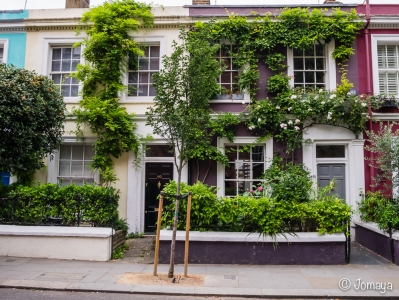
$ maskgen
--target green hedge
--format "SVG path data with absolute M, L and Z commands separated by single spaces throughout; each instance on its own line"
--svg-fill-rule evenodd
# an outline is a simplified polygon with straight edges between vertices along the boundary
M 368 192 L 364 198 L 361 201 L 358 208 L 360 213 L 360 219 L 367 222 L 371 221 L 377 223 L 378 227 L 382 230 L 388 230 L 390 223 L 393 229 L 399 230 L 399 204 L 398 199 L 391 200 L 385 197 L 382 193 L 378 192 L 372 193 Z
M 306 202 L 302 202 L 263 197 L 257 198 L 249 196 L 239 196 L 232 198 L 217 198 L 212 187 L 199 183 L 190 186 L 183 183 L 181 188 L 182 194 L 192 191 L 191 229 L 201 231 L 214 230 L 238 232 L 243 231 L 258 232 L 274 236 L 280 233 L 288 233 L 298 231 L 316 231 L 320 234 L 346 232 L 351 213 L 351 207 L 335 196 L 323 194 L 322 198 Z M 166 208 L 163 214 L 163 226 L 172 226 L 175 204 L 173 197 L 167 196 L 171 203 Z M 186 221 L 187 201 L 183 200 L 180 204 L 178 229 L 184 230 Z M 174 195 L 176 191 L 176 183 L 172 182 L 165 186 L 164 192 L 168 195 Z
M 7 201 L 4 200 L 0 202 L 0 221 L 4 223 L 9 222 L 43 224 L 56 221 L 61 224 L 70 225 L 75 226 L 78 221 L 78 212 L 79 214 L 81 223 L 88 223 L 94 226 L 109 226 L 111 223 L 118 222 L 118 209 L 119 193 L 113 188 L 106 188 L 90 185 L 78 186 L 74 185 L 62 187 L 56 184 L 44 184 L 33 187 L 25 186 L 19 186 L 9 191 Z

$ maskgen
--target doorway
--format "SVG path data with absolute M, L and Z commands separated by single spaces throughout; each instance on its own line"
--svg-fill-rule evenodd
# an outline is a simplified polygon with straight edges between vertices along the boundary
M 156 229 L 156 225 L 158 213 L 158 209 L 159 203 L 157 198 L 166 183 L 173 179 L 173 163 L 158 162 L 156 163 L 145 163 L 145 203 L 144 207 L 145 211 L 144 222 L 144 229 L 146 233 L 155 233 Z
M 335 188 L 333 189 L 333 193 L 337 194 L 339 198 L 346 200 L 345 179 L 345 164 L 318 164 L 317 167 L 318 186 L 321 188 L 328 186 L 333 179 L 335 179 Z

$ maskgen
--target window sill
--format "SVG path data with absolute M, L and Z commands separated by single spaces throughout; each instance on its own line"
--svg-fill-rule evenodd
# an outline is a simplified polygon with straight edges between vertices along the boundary
M 222 95 L 217 95 L 216 99 L 212 99 L 215 100 L 244 100 L 244 94 L 224 94 Z

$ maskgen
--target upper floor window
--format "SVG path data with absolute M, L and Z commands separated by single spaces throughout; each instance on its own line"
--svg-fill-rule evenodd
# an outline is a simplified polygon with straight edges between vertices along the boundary
M 93 162 L 94 151 L 92 145 L 74 144 L 63 144 L 60 148 L 59 159 L 58 176 L 58 180 L 63 186 L 72 184 L 81 185 L 85 183 L 94 183 L 94 173 L 91 169 L 90 166 Z
M 218 82 L 222 89 L 222 94 L 217 98 L 222 99 L 233 99 L 232 95 L 239 95 L 240 93 L 239 87 L 237 82 L 237 78 L 239 74 L 239 67 L 235 63 L 234 58 L 232 54 L 238 49 L 233 45 L 222 45 L 218 51 L 216 55 L 216 59 L 221 63 L 223 63 L 226 68 L 220 76 L 219 75 Z
M 326 64 L 325 45 L 315 44 L 313 47 L 305 50 L 293 49 L 293 60 L 294 82 L 294 87 L 307 88 L 326 88 Z
M 399 45 L 377 45 L 378 69 L 378 79 L 379 93 L 389 95 L 399 95 Z
M 8 49 L 8 39 L 0 39 L 0 63 L 7 63 Z
M 59 47 L 51 47 L 51 60 L 50 77 L 54 82 L 60 89 L 64 97 L 78 97 L 79 87 L 79 82 L 76 78 L 72 78 L 70 75 L 71 73 L 76 71 L 77 66 L 81 59 L 81 47 L 74 48 L 70 46 L 65 47 L 61 46 Z
M 233 196 L 240 195 L 253 189 L 253 186 L 258 184 L 262 181 L 261 178 L 265 168 L 265 153 L 264 146 L 245 147 L 245 145 L 233 145 L 231 146 L 226 146 L 226 154 L 229 160 L 229 166 L 225 167 L 224 183 L 225 185 L 225 196 Z
M 153 74 L 159 72 L 160 68 L 160 45 L 148 45 L 144 50 L 144 56 L 142 57 L 140 56 L 136 58 L 129 61 L 128 80 L 128 96 L 134 96 L 132 97 L 143 96 L 155 96 L 156 94 L 152 79 Z

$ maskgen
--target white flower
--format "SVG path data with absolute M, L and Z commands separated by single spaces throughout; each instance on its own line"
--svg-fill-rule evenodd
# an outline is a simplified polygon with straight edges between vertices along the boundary
M 276 110 L 277 108 L 279 111 L 280 107 L 281 106 L 276 106 Z
M 283 123 L 281 124 L 280 125 L 281 128 L 286 128 L 287 126 L 287 124 Z
M 319 93 L 322 93 L 323 91 L 323 89 L 321 89 L 320 88 Z
M 332 119 L 331 114 L 333 113 L 329 112 L 328 113 L 327 118 L 328 120 Z
M 288 109 L 286 110 L 291 111 L 292 107 L 288 107 Z
M 330 97 L 330 99 L 333 99 L 337 96 L 335 94 L 331 94 Z
M 370 116 L 368 115 L 365 117 L 368 119 L 370 119 Z
M 290 119 L 288 122 L 289 125 L 293 124 L 293 123 Z
M 325 101 L 322 101 L 321 104 L 324 105 L 325 103 Z
M 315 99 L 318 99 L 320 97 L 317 95 L 316 94 Z
M 282 128 L 285 130 L 288 128 L 286 127 Z
M 247 129 L 252 130 L 256 127 L 255 126 L 251 126 Z
M 308 111 L 312 111 L 312 109 L 310 108 L 308 108 Z
M 291 99 L 296 99 L 297 97 L 297 95 L 293 95 L 292 94 Z
M 295 126 L 294 129 L 298 131 L 299 130 L 301 129 L 297 126 Z
M 242 101 L 242 104 L 245 105 L 246 103 L 246 101 Z
M 353 93 L 350 92 L 348 92 L 347 95 L 349 96 Z
M 297 123 L 300 123 L 300 121 L 301 120 L 297 119 L 296 118 L 295 123 L 299 124 Z
M 258 122 L 261 122 L 263 120 L 260 118 L 258 118 Z
M 360 104 L 363 106 L 361 107 L 366 107 L 368 105 L 364 102 Z
M 344 115 L 344 113 L 341 114 Z

